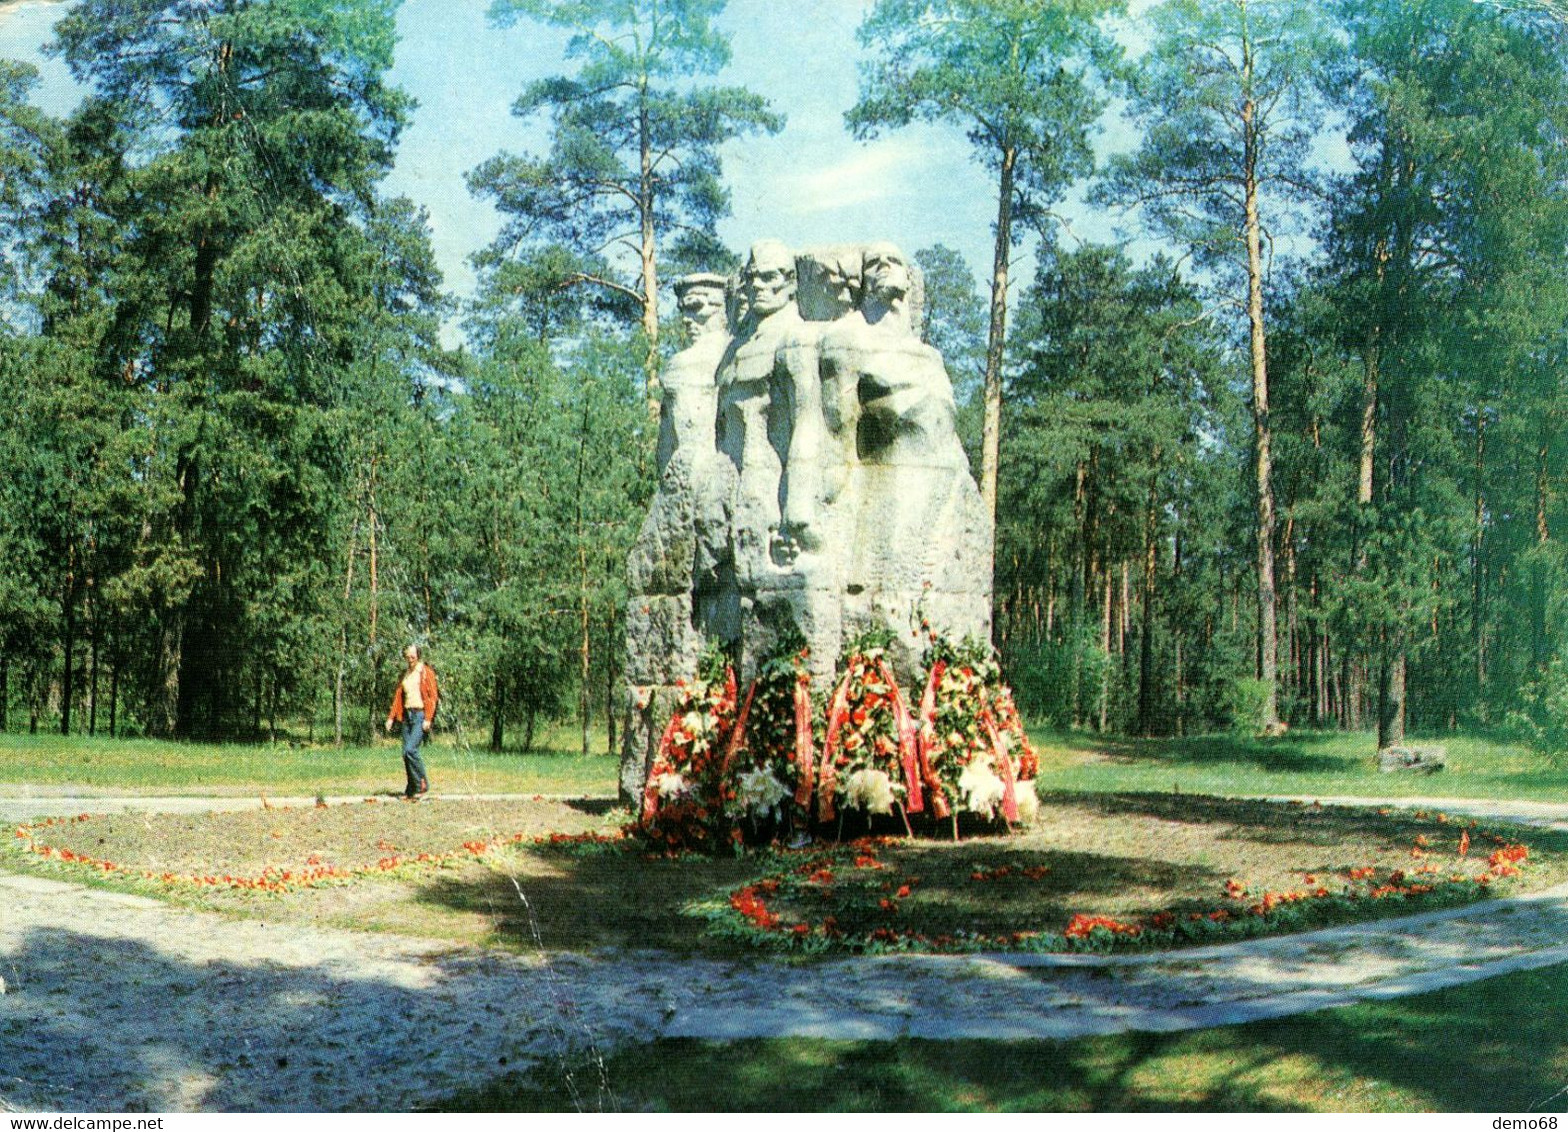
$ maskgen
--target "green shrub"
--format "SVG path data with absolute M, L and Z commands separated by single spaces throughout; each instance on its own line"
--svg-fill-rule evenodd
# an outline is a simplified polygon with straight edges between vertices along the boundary
M 1239 734 L 1254 735 L 1261 733 L 1265 723 L 1264 712 L 1271 688 L 1271 681 L 1238 676 L 1232 680 L 1228 690 L 1227 703 L 1231 730 Z

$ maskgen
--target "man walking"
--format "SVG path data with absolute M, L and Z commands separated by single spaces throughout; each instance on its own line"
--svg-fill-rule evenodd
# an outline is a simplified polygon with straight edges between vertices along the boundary
M 404 799 L 415 800 L 429 789 L 426 769 L 420 753 L 420 747 L 431 728 L 436 713 L 438 697 L 437 681 L 433 669 L 422 662 L 419 647 L 411 644 L 403 651 L 408 669 L 396 688 L 385 727 L 391 733 L 395 723 L 401 723 L 403 730 L 403 757 L 407 779 Z

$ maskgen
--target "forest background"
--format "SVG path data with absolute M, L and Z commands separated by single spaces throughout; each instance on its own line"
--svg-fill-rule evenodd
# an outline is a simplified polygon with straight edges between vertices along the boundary
M 455 40 L 438 61 L 480 117 L 510 106 L 522 131 L 457 169 L 477 135 L 446 93 L 423 112 L 399 84 L 399 53 L 430 54 L 429 40 L 400 41 L 398 0 L 83 0 L 0 10 L 0 376 L 12 401 L 0 459 L 0 728 L 194 738 L 362 741 L 379 721 L 406 642 L 421 642 L 443 676 L 443 718 L 473 745 L 529 747 L 544 720 L 575 719 L 584 751 L 616 747 L 627 553 L 652 495 L 659 367 L 678 344 L 667 283 L 687 270 L 733 270 L 752 237 L 806 243 L 891 236 L 913 250 L 927 277 L 927 336 L 945 354 L 978 480 L 997 517 L 994 639 L 1031 723 L 1148 735 L 1376 726 L 1383 744 L 1415 731 L 1486 728 L 1552 751 L 1568 751 L 1568 565 L 1564 558 L 1568 317 L 1568 22 L 1550 0 L 1169 0 L 1127 8 L 1111 0 L 909 0 L 764 6 L 715 0 L 495 0 L 491 5 L 440 5 Z M 464 175 L 469 196 L 416 201 L 422 175 L 398 157 L 415 136 L 427 174 Z M 844 33 L 848 86 L 789 65 Z M 7 43 L 42 8 L 53 29 L 42 54 Z

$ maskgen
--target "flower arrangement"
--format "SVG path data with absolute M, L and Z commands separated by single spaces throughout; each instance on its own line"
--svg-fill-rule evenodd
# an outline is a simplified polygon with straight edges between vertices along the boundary
M 890 814 L 897 806 L 904 814 L 921 812 L 923 805 L 915 723 L 884 654 L 891 637 L 873 633 L 852 641 L 846 651 L 843 676 L 830 701 L 817 791 L 819 820 L 831 820 L 840 808 L 859 810 L 867 814 Z
M 932 799 L 933 812 L 940 816 L 951 807 L 990 818 L 1000 816 L 1010 822 L 1033 820 L 1037 812 L 1037 799 L 1032 785 L 1039 763 L 1027 737 L 1009 689 L 1002 683 L 1000 668 L 987 646 L 968 641 L 959 645 L 934 635 L 919 716 L 919 737 L 922 768 Z
M 748 692 L 731 738 L 732 755 L 726 769 L 725 812 L 732 820 L 748 822 L 754 831 L 783 823 L 790 803 L 803 809 L 809 801 L 815 781 L 816 739 L 810 677 L 806 664 L 810 654 L 802 642 L 790 642 L 785 652 L 763 663 Z
M 649 839 L 669 851 L 712 846 L 722 834 L 722 808 L 728 800 L 724 773 L 738 711 L 738 692 L 734 672 L 721 655 L 713 651 L 704 657 L 701 674 L 693 681 L 679 680 L 673 714 L 663 733 L 644 790 L 640 829 Z
M 678 684 L 678 698 L 645 786 L 642 819 L 644 833 L 670 850 L 743 844 L 770 836 L 813 813 L 817 821 L 830 822 L 843 811 L 858 811 L 867 816 L 898 814 L 910 833 L 909 815 L 930 811 L 937 819 L 952 817 L 955 840 L 959 810 L 1013 823 L 1033 821 L 1039 806 L 1032 784 L 1039 764 L 990 648 L 969 642 L 957 646 L 925 629 L 932 642 L 931 662 L 918 708 L 900 689 L 887 654 L 894 635 L 874 630 L 849 643 L 840 661 L 841 676 L 823 712 L 813 703 L 807 651 L 802 640 L 785 641 L 779 654 L 765 662 L 742 695 L 732 670 L 716 652 L 705 658 L 701 678 Z

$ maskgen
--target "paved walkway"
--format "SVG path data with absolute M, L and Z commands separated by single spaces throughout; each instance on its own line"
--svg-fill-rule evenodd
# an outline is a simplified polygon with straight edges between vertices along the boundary
M 1420 992 L 1568 960 L 1568 887 L 1396 920 L 1167 954 L 1116 957 L 992 955 L 875 957 L 811 965 L 678 959 L 657 953 L 584 956 L 496 954 L 401 937 L 223 917 L 58 881 L 0 873 L 0 1108 L 77 1111 L 282 1110 L 374 1111 L 410 1109 L 498 1071 L 560 1062 L 659 1037 L 1064 1038 L 1128 1030 L 1171 1031 L 1235 1023 Z M 191 806 L 193 801 L 60 797 L 0 800 L 4 820 L 41 814 Z M 1555 826 L 1568 818 L 1568 805 L 1510 815 Z M 1400 800 L 1456 814 L 1470 810 L 1456 800 Z M 596 1103 L 596 1082 L 579 1071 L 574 1078 L 587 1106 Z M 206 806 L 259 805 L 259 799 L 206 799 Z M 271 799 L 273 804 L 307 804 L 314 799 Z

